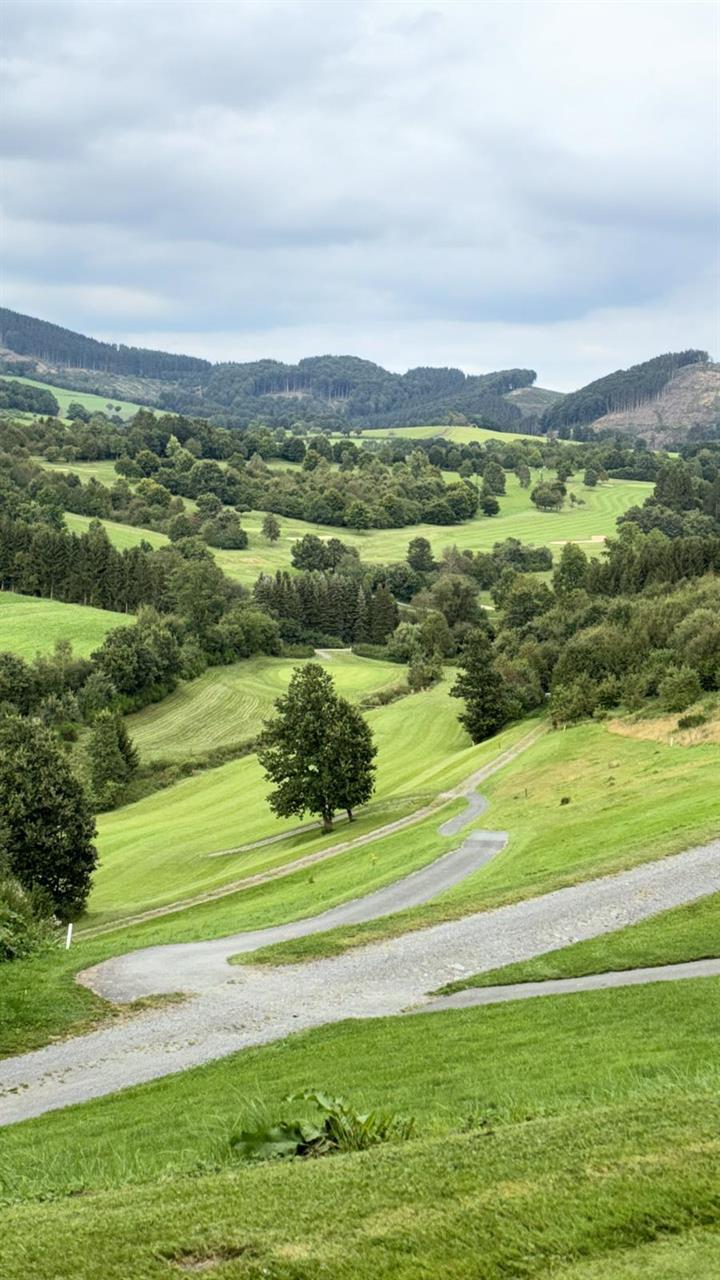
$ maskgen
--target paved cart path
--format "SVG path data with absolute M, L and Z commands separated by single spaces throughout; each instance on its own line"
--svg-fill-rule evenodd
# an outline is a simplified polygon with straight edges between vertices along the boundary
M 335 957 L 287 967 L 228 967 L 222 956 L 239 950 L 238 937 L 221 940 L 206 963 L 199 963 L 202 944 L 156 949 L 159 990 L 184 988 L 192 993 L 184 1003 L 147 1011 L 125 1022 L 0 1063 L 0 1123 L 7 1124 L 204 1063 L 246 1047 L 279 1039 L 295 1031 L 346 1019 L 382 1016 L 440 1007 L 437 998 L 426 995 L 451 980 L 535 956 L 574 942 L 618 929 L 667 909 L 720 890 L 720 839 L 677 855 L 491 911 L 476 914 L 359 948 Z M 182 955 L 194 954 L 196 961 L 178 982 Z

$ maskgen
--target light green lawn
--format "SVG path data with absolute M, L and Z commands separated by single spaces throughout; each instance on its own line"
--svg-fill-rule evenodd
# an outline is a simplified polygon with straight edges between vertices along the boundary
M 121 551 L 137 545 L 144 541 L 154 548 L 167 545 L 169 541 L 166 535 L 143 527 L 139 527 L 108 520 L 100 521 L 106 530 L 112 544 Z M 93 518 L 65 511 L 65 523 L 70 531 L 80 534 L 86 532 Z
M 442 989 L 448 992 L 471 987 L 483 987 L 509 983 L 522 983 L 678 963 L 720 956 L 720 894 L 713 894 L 698 901 L 675 908 L 611 934 L 587 940 L 545 954 L 530 960 L 505 966 L 448 985 Z
M 127 726 L 144 760 L 178 760 L 196 756 L 213 749 L 247 741 L 255 737 L 273 709 L 275 700 L 286 690 L 293 671 L 304 663 L 296 659 L 257 657 L 228 666 L 212 668 L 196 680 L 181 683 L 175 691 L 163 700 L 127 718 Z M 339 693 L 354 700 L 403 683 L 406 675 L 405 666 L 363 658 L 339 650 L 322 662 L 334 679 Z
M 508 846 L 486 866 L 431 903 L 383 919 L 269 947 L 254 954 L 253 959 L 276 963 L 333 954 L 355 945 L 562 887 L 587 878 L 617 871 L 661 855 L 677 852 L 718 834 L 717 778 L 720 767 L 720 748 L 716 745 L 681 748 L 634 741 L 611 734 L 603 725 L 587 723 L 568 730 L 548 734 L 506 768 L 487 780 L 481 788 L 490 803 L 478 826 L 509 831 Z
M 631 506 L 642 503 L 652 490 L 652 485 L 641 482 L 610 481 L 593 489 L 584 487 L 578 477 L 567 486 L 584 499 L 585 505 L 555 513 L 542 513 L 531 504 L 528 490 L 523 490 L 514 476 L 508 475 L 506 495 L 500 498 L 501 513 L 492 519 L 481 515 L 461 524 L 444 526 L 423 524 L 388 530 L 352 531 L 344 528 L 336 529 L 280 516 L 281 538 L 274 544 L 268 543 L 261 535 L 263 512 L 243 512 L 242 523 L 249 535 L 249 547 L 243 551 L 215 551 L 216 560 L 228 575 L 244 583 L 252 583 L 260 572 L 271 573 L 289 567 L 292 543 L 309 532 L 322 537 L 337 536 L 357 549 L 363 560 L 373 563 L 404 561 L 410 539 L 420 536 L 428 538 L 437 557 L 445 547 L 455 545 L 462 549 L 489 551 L 494 543 L 511 536 L 535 545 L 547 545 L 558 555 L 564 541 L 570 539 L 583 543 L 590 554 L 598 554 L 602 548 L 601 538 L 614 536 L 617 517 Z
M 48 390 L 54 395 L 59 404 L 61 416 L 66 416 L 66 412 L 70 403 L 74 402 L 82 405 L 92 413 L 98 412 L 109 414 L 108 404 L 112 404 L 114 412 L 120 405 L 120 416 L 125 418 L 133 416 L 142 406 L 136 403 L 106 397 L 83 391 L 75 391 L 24 377 L 16 377 L 8 374 L 2 376 L 27 385 Z
M 57 640 L 70 640 L 76 655 L 85 657 L 100 645 L 108 631 L 119 626 L 132 625 L 135 617 L 121 613 L 41 598 L 0 591 L 0 651 L 11 651 L 28 660 L 33 658 L 37 652 L 46 653 L 52 650 Z
M 128 1280 L 149 1280 L 203 1268 L 233 1280 L 420 1280 L 534 1280 L 643 1279 L 717 1274 L 720 1212 L 716 1034 L 720 981 L 706 980 L 411 1017 L 347 1022 L 312 1031 L 3 1131 L 0 1179 L 6 1199 L 0 1248 L 0 1269 L 6 1280 Z M 242 1165 L 228 1149 L 228 1135 L 247 1121 L 257 1100 L 270 1116 L 293 1113 L 282 1097 L 308 1086 L 347 1096 L 360 1108 L 386 1107 L 416 1117 L 417 1138 L 368 1151 L 318 1160 Z M 685 1242 L 705 1271 L 681 1270 Z M 653 1271 L 657 1247 L 665 1272 Z
M 363 429 L 360 438 L 369 440 L 402 439 L 433 439 L 438 438 L 451 441 L 457 444 L 465 444 L 494 440 L 509 444 L 516 440 L 535 440 L 539 444 L 544 442 L 544 437 L 531 436 L 522 432 L 502 432 L 492 429 L 469 426 L 427 425 L 417 426 Z M 343 439 L 343 435 L 335 435 L 333 439 Z M 349 439 L 359 439 L 356 435 Z
M 84 484 L 93 479 L 108 487 L 112 487 L 121 477 L 115 470 L 115 464 L 113 459 L 105 459 L 93 461 L 51 463 L 41 457 L 36 456 L 32 460 L 49 472 L 73 473 L 79 476 Z
M 255 755 L 249 755 L 214 769 L 207 770 L 129 806 L 98 817 L 98 844 L 101 860 L 90 902 L 89 923 L 177 900 L 288 861 L 347 837 L 347 833 L 322 837 L 316 829 L 286 841 L 220 857 L 207 857 L 211 853 L 228 850 L 295 829 L 298 819 L 276 819 L 266 803 L 269 787 Z M 471 773 L 477 764 L 497 753 L 497 743 L 474 748 L 457 720 L 457 703 L 450 698 L 448 682 L 367 713 L 378 748 L 376 797 L 359 815 L 352 832 L 354 836 L 410 811 Z

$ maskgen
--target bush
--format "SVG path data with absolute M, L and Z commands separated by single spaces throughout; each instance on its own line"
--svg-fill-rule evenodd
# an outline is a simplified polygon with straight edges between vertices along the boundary
M 683 666 L 667 674 L 658 686 L 658 693 L 662 707 L 669 712 L 680 712 L 685 710 L 701 697 L 701 685 L 697 672 L 688 666 Z
M 5 871 L 0 870 L 0 962 L 5 962 L 29 956 L 49 945 L 52 937 L 52 921 L 51 908 L 47 899 L 38 890 L 26 890 L 17 879 Z
M 312 658 L 315 652 L 312 645 L 304 643 L 290 643 L 284 642 L 281 644 L 280 657 L 296 659 Z
M 708 723 L 708 716 L 702 713 L 692 713 L 692 714 L 681 716 L 678 721 L 677 726 L 678 730 L 683 730 L 695 728 Z
M 385 661 L 391 660 L 386 645 L 381 645 L 366 643 L 357 643 L 352 646 L 352 652 L 358 656 Z
M 319 1116 L 310 1120 L 300 1117 L 273 1122 L 262 1121 L 256 1128 L 232 1134 L 229 1141 L 231 1150 L 248 1160 L 296 1157 L 317 1157 L 336 1153 L 361 1151 L 387 1141 L 408 1139 L 414 1132 L 415 1122 L 389 1111 L 377 1111 L 361 1114 L 342 1098 L 332 1098 L 322 1092 L 307 1091 L 285 1098 L 286 1103 L 309 1102 L 320 1112 Z

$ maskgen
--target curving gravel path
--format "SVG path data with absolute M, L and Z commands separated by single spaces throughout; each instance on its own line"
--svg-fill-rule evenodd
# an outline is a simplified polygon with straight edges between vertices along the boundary
M 439 1006 L 427 993 L 465 973 L 476 973 L 624 927 L 664 910 L 720 890 L 720 839 L 680 854 L 522 902 L 369 945 L 332 958 L 288 967 L 229 968 L 217 958 L 193 971 L 186 984 L 194 994 L 182 1004 L 149 1011 L 125 1022 L 0 1063 L 0 1123 L 8 1124 L 213 1060 L 248 1046 L 274 1041 L 295 1031 L 349 1018 L 374 1017 Z M 168 966 L 171 948 L 161 949 Z
M 418 1012 L 438 1012 L 446 1010 L 481 1006 L 549 995 L 575 994 L 587 991 L 697 978 L 720 976 L 720 958 L 712 959 L 708 958 L 689 962 L 617 971 L 575 977 L 469 989 L 438 998 L 421 1006 Z

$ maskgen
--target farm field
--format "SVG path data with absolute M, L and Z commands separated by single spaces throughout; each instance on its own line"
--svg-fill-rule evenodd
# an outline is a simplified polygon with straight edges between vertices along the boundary
M 285 691 L 294 669 L 303 663 L 297 659 L 256 657 L 228 666 L 211 668 L 196 680 L 181 683 L 177 689 L 160 703 L 149 706 L 127 718 L 126 724 L 144 760 L 165 759 L 184 759 L 212 749 L 246 741 L 254 737 L 272 710 L 276 698 Z M 366 659 L 344 651 L 328 652 L 323 662 L 333 677 L 339 693 L 353 700 L 402 683 L 406 669 L 396 664 Z
M 670 910 L 616 932 L 546 953 L 531 960 L 505 966 L 450 984 L 442 990 L 454 991 L 470 987 L 484 987 L 498 984 L 532 982 L 628 969 L 679 963 L 720 956 L 720 893 Z
M 711 1054 L 720 982 L 710 979 L 660 987 L 645 987 L 411 1017 L 347 1022 L 309 1032 L 12 1128 L 4 1134 L 0 1186 L 4 1206 L 0 1265 L 6 1280 L 51 1280 L 69 1270 L 75 1280 L 126 1280 L 126 1276 L 164 1277 L 172 1258 L 184 1263 L 223 1259 L 221 1273 L 244 1280 L 265 1275 L 310 1280 L 323 1273 L 339 1280 L 415 1280 L 418 1255 L 433 1278 L 456 1280 L 482 1258 L 486 1277 L 517 1274 L 516 1259 L 532 1244 L 523 1279 L 673 1280 L 717 1274 L 718 1067 Z M 310 1086 L 348 1097 L 361 1110 L 382 1107 L 415 1118 L 417 1133 L 406 1142 L 322 1160 L 242 1164 L 228 1146 L 231 1134 L 261 1116 L 294 1113 L 281 1099 Z
M 291 542 L 309 532 L 322 537 L 337 536 L 356 548 L 363 559 L 373 563 L 388 563 L 404 560 L 410 539 L 420 536 L 428 538 L 437 557 L 445 547 L 455 545 L 461 549 L 490 550 L 495 542 L 514 537 L 535 545 L 547 545 L 558 554 L 565 540 L 579 541 L 589 554 L 600 554 L 603 538 L 614 536 L 616 518 L 631 506 L 642 503 L 652 490 L 652 485 L 643 482 L 611 481 L 592 489 L 584 488 L 579 479 L 568 483 L 585 502 L 584 506 L 555 513 L 540 512 L 531 504 L 528 491 L 521 488 L 516 477 L 507 476 L 507 494 L 500 498 L 501 512 L 491 519 L 481 515 L 461 524 L 442 526 L 423 524 L 398 529 L 355 531 L 343 528 L 335 529 L 280 516 L 281 536 L 276 544 L 268 544 L 261 534 L 262 512 L 243 512 L 242 523 L 249 535 L 249 545 L 246 551 L 216 551 L 216 560 L 229 576 L 247 584 L 253 582 L 260 572 L 273 573 L 278 569 L 289 568 Z
M 133 416 L 143 405 L 123 400 L 110 399 L 106 397 L 83 391 L 75 391 L 24 377 L 18 377 L 8 374 L 2 376 L 23 384 L 48 390 L 54 395 L 59 404 L 61 416 L 65 416 L 69 404 L 73 402 L 83 405 L 90 413 L 109 413 L 108 404 L 112 404 L 115 411 L 119 408 L 120 416 L 127 418 Z
M 121 478 L 115 470 L 114 459 L 104 459 L 86 462 L 49 462 L 41 457 L 34 457 L 33 460 L 44 469 L 53 472 L 73 473 L 79 476 L 84 484 L 93 479 L 108 487 L 111 487 Z
M 32 659 L 37 652 L 50 653 L 57 640 L 69 640 L 76 655 L 86 657 L 101 644 L 107 632 L 115 627 L 132 624 L 134 618 L 125 614 L 64 602 L 0 591 L 0 650 L 11 651 L 28 660 Z

